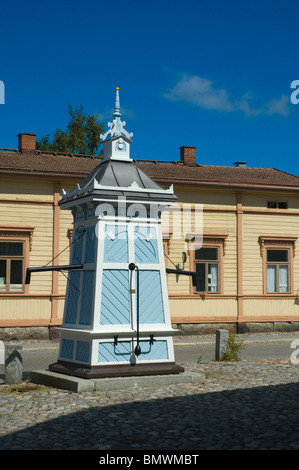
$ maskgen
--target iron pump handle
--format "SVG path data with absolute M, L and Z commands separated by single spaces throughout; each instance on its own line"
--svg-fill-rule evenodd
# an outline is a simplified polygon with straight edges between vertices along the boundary
M 191 276 L 192 278 L 192 285 L 195 286 L 196 286 L 196 272 L 194 271 L 187 271 L 180 269 L 174 269 L 166 268 L 166 273 L 170 273 L 174 274 L 181 275 Z
M 137 274 L 137 294 L 136 292 L 137 298 L 137 313 L 136 317 L 137 321 L 137 336 L 136 341 L 137 339 L 137 344 L 135 348 L 134 352 L 137 357 L 141 354 L 141 349 L 139 343 L 139 270 L 136 264 L 134 263 L 130 263 L 129 265 L 129 269 L 132 271 L 136 270 Z
M 40 267 L 31 267 L 27 268 L 26 273 L 25 284 L 30 284 L 31 277 L 31 273 L 34 272 L 54 271 L 73 270 L 79 270 L 83 269 L 83 264 L 79 264 L 81 265 L 67 265 Z
M 80 235 L 74 239 L 72 243 L 71 243 L 65 248 L 48 263 L 44 266 L 40 267 L 29 267 L 26 271 L 25 284 L 30 284 L 31 277 L 31 273 L 35 272 L 54 271 L 61 271 L 68 270 L 66 271 L 75 270 L 82 270 L 83 268 L 83 264 L 72 265 L 48 266 L 51 262 L 52 262 L 64 251 L 76 242 L 83 236 L 86 231 L 85 227 L 81 225 L 81 226 L 77 227 L 77 231 Z

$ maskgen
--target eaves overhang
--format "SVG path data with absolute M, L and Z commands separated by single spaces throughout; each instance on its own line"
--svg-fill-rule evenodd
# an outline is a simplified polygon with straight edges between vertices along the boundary
M 169 182 L 176 185 L 187 186 L 213 187 L 218 188 L 231 188 L 235 189 L 272 190 L 290 191 L 299 192 L 299 186 L 285 185 L 273 185 L 258 183 L 252 184 L 237 182 L 218 182 L 202 181 L 186 180 L 174 178 L 158 178 L 152 177 L 153 180 L 161 184 L 169 184 Z M 12 177 L 21 176 L 37 176 L 50 178 L 52 177 L 64 179 L 72 179 L 76 180 L 85 178 L 88 174 L 88 172 L 80 173 L 64 173 L 32 171 L 19 171 L 7 169 L 5 170 L 0 170 L 0 175 L 8 175 Z
M 266 190 L 273 190 L 292 191 L 299 192 L 299 186 L 283 185 L 258 184 L 260 183 L 252 184 L 236 182 L 235 183 L 229 182 L 217 182 L 203 181 L 185 180 L 161 178 L 153 179 L 161 184 L 165 184 L 171 182 L 175 185 L 179 185 L 187 187 L 191 186 L 194 187 L 213 187 L 222 189 L 223 188 L 231 188 L 241 190 L 241 189 Z

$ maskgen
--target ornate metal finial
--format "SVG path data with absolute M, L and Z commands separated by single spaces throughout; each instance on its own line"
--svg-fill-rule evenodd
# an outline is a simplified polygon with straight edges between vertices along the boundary
M 128 133 L 124 128 L 127 122 L 119 120 L 121 116 L 120 109 L 119 89 L 117 86 L 116 91 L 114 110 L 113 116 L 114 118 L 111 124 L 109 121 L 108 124 L 109 129 L 105 134 L 101 134 L 100 137 L 103 141 L 106 139 L 109 134 L 113 137 L 118 136 L 124 135 L 129 138 L 133 137 L 133 133 Z
M 120 118 L 121 117 L 120 108 L 119 88 L 117 86 L 116 89 L 115 103 L 113 116 L 116 118 Z

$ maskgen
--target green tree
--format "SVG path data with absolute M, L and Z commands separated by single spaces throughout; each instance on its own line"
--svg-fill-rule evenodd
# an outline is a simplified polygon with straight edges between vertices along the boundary
M 97 121 L 95 116 L 92 115 L 87 118 L 85 125 L 85 134 L 87 147 L 89 150 L 90 154 L 94 155 L 97 149 L 99 148 L 100 144 L 100 134 L 104 132 L 104 126 L 105 125 L 101 124 L 102 127 L 99 133 L 99 124 Z
M 50 142 L 50 134 L 48 134 L 46 135 L 41 137 L 39 141 L 37 141 L 37 145 L 36 146 L 38 150 L 43 150 L 41 151 L 49 152 L 53 151 L 53 144 L 54 143 Z
M 71 105 L 68 105 L 68 111 L 69 119 L 66 131 L 59 129 L 55 131 L 52 141 L 50 139 L 50 135 L 42 136 L 37 142 L 37 149 L 46 152 L 71 153 L 87 155 L 94 155 L 98 153 L 103 154 L 99 152 L 100 142 L 100 134 L 104 132 L 105 128 L 103 123 L 99 122 L 96 116 L 86 114 L 82 105 L 74 109 Z
M 69 139 L 69 145 L 73 153 L 82 154 L 88 154 L 88 148 L 86 142 L 85 129 L 85 125 L 87 117 L 84 113 L 83 107 L 82 105 L 74 110 L 71 105 L 68 105 L 70 118 L 69 122 L 67 126 L 67 132 Z
M 69 145 L 69 138 L 66 132 L 60 129 L 57 129 L 53 137 L 53 150 L 57 152 L 66 153 L 70 153 L 71 151 Z

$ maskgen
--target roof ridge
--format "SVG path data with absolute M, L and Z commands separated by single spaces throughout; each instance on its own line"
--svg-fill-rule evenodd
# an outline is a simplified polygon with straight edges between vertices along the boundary
M 99 155 L 85 154 L 79 154 L 68 152 L 69 153 L 58 152 L 54 152 L 44 153 L 40 151 L 35 151 L 31 154 L 34 155 L 47 156 L 56 157 L 60 157 L 81 158 L 85 158 L 97 160 L 101 160 L 104 158 Z M 21 153 L 22 155 L 24 154 L 22 153 Z
M 274 168 L 271 168 L 274 170 L 287 175 L 294 177 L 299 179 L 299 176 L 296 175 L 285 171 Z
M 29 154 L 25 154 L 21 152 L 16 149 L 8 149 L 0 148 L 0 155 L 9 153 L 10 154 L 16 154 L 28 158 L 28 156 L 55 157 L 61 157 L 78 158 L 83 159 L 98 160 L 102 161 L 103 157 L 99 155 L 79 154 L 51 152 L 52 153 L 43 153 L 39 151 L 33 151 Z
M 204 167 L 209 167 L 226 168 L 231 168 L 229 169 L 235 168 L 244 169 L 262 170 L 269 170 L 274 168 L 260 167 L 240 166 L 230 165 L 216 165 L 202 164 L 198 165 Z

